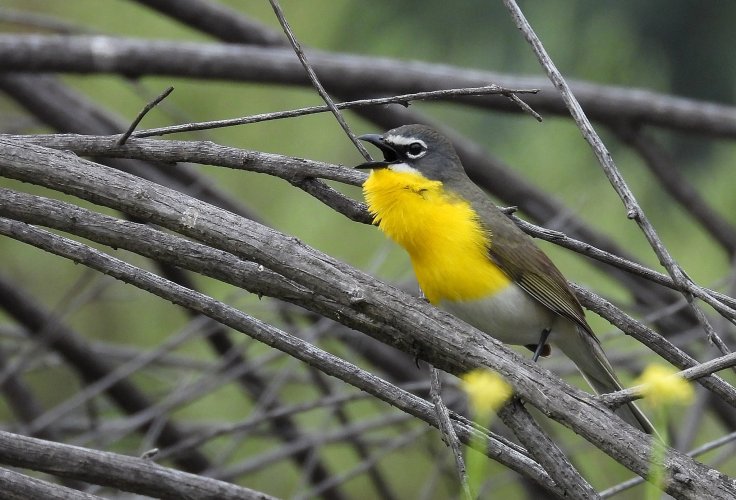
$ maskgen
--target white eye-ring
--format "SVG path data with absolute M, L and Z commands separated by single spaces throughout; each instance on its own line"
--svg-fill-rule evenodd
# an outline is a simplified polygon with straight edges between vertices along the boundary
M 417 140 L 407 145 L 406 150 L 406 156 L 411 159 L 417 159 L 425 155 L 427 151 L 427 147 L 425 143 L 421 140 Z

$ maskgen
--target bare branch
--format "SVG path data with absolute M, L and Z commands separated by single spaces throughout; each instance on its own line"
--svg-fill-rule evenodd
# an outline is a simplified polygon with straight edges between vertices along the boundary
M 176 41 L 142 40 L 108 37 L 22 35 L 2 35 L 0 39 L 0 69 L 8 71 L 73 72 L 114 72 L 125 75 L 144 73 L 305 85 L 309 82 L 290 48 L 207 44 Z M 360 56 L 308 51 L 309 57 L 327 90 L 337 94 L 364 95 L 394 95 L 445 88 L 480 87 L 492 82 L 504 88 L 540 88 L 540 94 L 526 97 L 526 102 L 538 112 L 568 116 L 566 108 L 553 87 L 543 79 L 501 74 L 442 65 Z M 646 90 L 597 85 L 586 82 L 571 82 L 576 94 L 594 120 L 615 124 L 623 120 L 683 131 L 725 137 L 736 137 L 736 108 L 690 99 L 673 97 Z M 518 111 L 516 104 L 508 100 L 472 98 L 472 103 L 479 107 L 507 111 Z M 97 57 L 100 50 L 105 57 Z
M 101 109 L 88 99 L 67 87 L 54 77 L 45 75 L 0 74 L 0 89 L 9 94 L 43 122 L 60 131 L 81 134 L 120 134 L 125 128 L 127 124 L 106 110 Z M 202 175 L 180 164 L 162 164 L 154 162 L 146 164 L 135 161 L 124 161 L 106 160 L 108 165 L 177 189 L 254 220 L 258 220 L 257 216 Z
M 11 24 L 15 24 L 20 26 L 37 28 L 45 31 L 49 31 L 57 33 L 80 34 L 93 34 L 100 32 L 87 26 L 63 20 L 55 16 L 46 15 L 28 10 L 18 10 L 7 8 L 0 8 L 0 21 Z
M 622 331 L 638 340 L 651 349 L 664 359 L 682 369 L 688 368 L 698 365 L 697 361 L 663 337 L 641 323 L 635 320 L 608 301 L 575 284 L 571 285 L 582 305 L 600 315 Z M 713 376 L 697 380 L 698 382 L 718 396 L 719 400 L 732 407 L 736 407 L 736 389 L 719 377 Z
M 153 162 L 190 162 L 222 166 L 230 168 L 274 175 L 288 181 L 297 181 L 311 177 L 337 181 L 351 185 L 361 185 L 367 174 L 359 170 L 312 160 L 289 157 L 281 155 L 251 151 L 220 145 L 211 142 L 129 139 L 124 146 L 117 146 L 117 136 L 99 136 L 66 134 L 19 136 L 11 136 L 0 134 L 0 138 L 5 138 L 72 151 L 81 156 L 137 158 Z
M 269 174 L 282 178 L 303 189 L 354 221 L 371 224 L 372 219 L 366 214 L 363 203 L 356 203 L 321 183 L 315 183 L 311 176 L 358 186 L 364 182 L 366 174 L 360 171 L 315 161 L 222 146 L 209 142 L 183 141 L 130 141 L 124 146 L 117 146 L 114 137 L 63 135 L 4 136 L 0 136 L 56 149 L 73 151 L 78 155 L 102 157 L 119 157 L 171 163 L 184 161 L 203 164 L 215 165 Z M 559 232 L 541 228 L 516 217 L 511 217 L 523 230 L 531 235 L 562 246 L 674 290 L 678 289 L 671 277 L 647 268 L 637 263 L 597 248 L 588 243 L 573 239 Z M 695 296 L 706 302 L 731 321 L 736 317 L 736 299 L 712 290 L 694 285 L 693 290 Z
M 688 452 L 688 456 L 696 457 L 730 443 L 736 440 L 736 432 L 733 432 L 704 444 Z M 642 483 L 643 479 L 639 477 L 636 477 L 609 488 L 601 492 L 601 498 L 609 498 L 619 493 Z
M 628 426 L 588 395 L 563 383 L 532 363 L 518 356 L 499 343 L 456 319 L 377 281 L 287 236 L 147 181 L 82 160 L 69 154 L 0 139 L 0 174 L 43 185 L 130 213 L 263 265 L 332 300 L 323 303 L 326 307 L 342 306 L 348 315 L 329 316 L 408 352 L 412 352 L 450 372 L 457 373 L 482 365 L 498 371 L 526 401 L 575 431 L 637 473 L 646 474 L 650 467 L 645 459 L 648 441 L 641 433 Z M 709 474 L 707 468 L 673 450 L 668 450 L 665 462 L 666 471 L 677 469 L 678 474 L 668 475 L 665 490 L 686 497 L 693 487 L 716 497 L 736 494 L 732 485 L 719 475 Z M 217 310 L 224 312 L 219 321 L 246 321 L 250 334 L 264 335 L 261 339 L 269 344 L 280 335 L 269 326 L 256 323 L 234 311 L 224 311 L 209 299 L 189 290 L 180 290 L 188 305 L 210 316 Z M 294 349 L 294 339 L 287 335 L 290 354 L 308 362 L 315 362 L 306 349 Z M 539 386 L 545 386 L 543 398 Z
M 146 6 L 198 30 L 215 36 L 222 41 L 269 46 L 283 46 L 287 43 L 278 32 L 246 17 L 240 12 L 220 3 L 216 2 L 197 0 L 134 0 L 138 3 Z
M 533 236 L 559 245 L 642 277 L 653 282 L 675 290 L 679 289 L 671 277 L 659 272 L 649 269 L 642 265 L 594 247 L 587 243 L 573 239 L 558 231 L 553 231 L 533 225 L 515 216 L 509 216 L 526 232 Z M 716 291 L 695 285 L 693 289 L 694 295 L 710 305 L 724 317 L 732 322 L 736 319 L 736 299 Z
M 366 161 L 372 159 L 364 146 L 360 143 L 331 98 L 325 90 L 308 60 L 287 20 L 278 0 L 269 0 L 270 3 L 288 39 L 307 75 L 312 85 L 323 100 L 327 105 L 329 109 L 351 141 L 361 154 Z
M 560 448 L 531 416 L 521 402 L 518 397 L 514 397 L 499 411 L 499 415 L 520 441 L 547 471 L 552 479 L 565 490 L 566 497 L 582 500 L 599 498 L 597 492 L 580 474 L 567 458 Z
M 201 294 L 166 281 L 152 274 L 129 265 L 76 242 L 6 219 L 0 219 L 0 232 L 96 269 L 186 307 L 206 315 L 314 366 L 325 372 L 357 387 L 437 427 L 436 415 L 431 404 L 424 400 L 399 389 L 343 360 L 318 349 L 306 342 L 260 322 L 241 312 Z M 517 448 L 507 445 L 505 441 L 494 439 L 491 446 L 482 451 L 512 469 L 529 476 L 544 486 L 554 490 L 555 486 L 537 464 L 532 461 Z M 463 442 L 472 445 L 477 435 L 477 429 L 461 420 L 456 423 L 456 431 Z M 343 309 L 345 319 L 349 318 L 349 311 Z M 389 326 L 383 330 L 392 330 Z
M 564 212 L 571 234 L 621 257 L 627 257 L 627 252 L 607 237 L 567 211 L 559 202 L 523 179 L 496 159 L 490 158 L 482 148 L 445 127 L 429 123 L 451 138 L 471 177 L 477 183 L 503 200 L 517 205 L 532 217 L 543 222 L 553 220 Z M 69 122 L 74 124 L 73 131 L 89 134 L 95 133 L 100 128 L 115 133 L 122 129 L 122 125 L 112 128 L 104 122 L 100 124 L 99 113 L 89 109 L 90 103 L 60 87 L 53 78 L 45 76 L 7 75 L 0 77 L 0 86 L 30 107 L 39 115 L 46 117 L 50 114 L 54 125 L 67 130 Z M 657 310 L 675 300 L 670 292 L 650 285 L 635 276 L 607 267 L 606 272 L 630 290 L 640 307 Z M 176 165 L 166 167 L 174 171 L 175 182 L 183 184 L 180 189 L 186 193 L 190 183 L 202 190 L 202 199 L 227 208 L 236 213 L 245 214 L 243 208 L 221 193 L 209 193 L 212 189 L 201 178 L 191 179 L 192 174 Z M 364 107 L 363 114 L 384 128 L 390 128 L 405 123 L 427 123 L 426 119 L 403 108 L 393 107 L 381 109 Z M 335 195 L 318 183 L 305 180 L 295 184 L 335 208 L 344 209 L 343 213 L 357 221 L 364 221 L 356 207 L 350 208 L 336 200 Z M 695 323 L 695 318 L 685 310 L 675 316 L 658 319 L 657 325 L 665 331 L 678 331 Z M 148 179 L 163 172 L 159 163 L 153 163 L 155 168 L 137 168 L 133 171 L 138 175 Z M 158 182 L 170 185 L 172 181 L 165 178 Z M 58 106 L 69 101 L 70 108 Z M 130 162 L 115 167 L 125 169 Z
M 455 89 L 448 89 L 413 93 L 381 98 L 363 99 L 345 102 L 335 103 L 336 109 L 352 109 L 390 104 L 399 104 L 407 107 L 411 101 L 418 101 L 444 99 L 461 96 L 502 95 L 521 93 L 537 93 L 538 89 L 509 89 L 492 85 L 487 86 Z M 133 133 L 133 137 L 146 137 L 159 136 L 176 133 L 227 127 L 302 116 L 330 111 L 329 106 L 314 106 L 304 108 L 254 115 L 238 118 L 177 125 L 144 130 Z
M 132 140 L 116 147 L 116 137 L 44 137 L 47 141 L 180 192 L 114 173 L 69 154 L 28 147 L 36 138 L 0 136 L 0 174 L 39 185 L 125 213 L 128 222 L 65 202 L 0 189 L 0 233 L 38 248 L 88 266 L 173 302 L 190 319 L 185 330 L 202 328 L 219 360 L 199 362 L 171 352 L 172 344 L 163 341 L 156 360 L 130 372 L 153 378 L 151 405 L 132 414 L 112 407 L 102 390 L 123 375 L 112 367 L 133 367 L 149 353 L 133 346 L 123 356 L 87 349 L 112 374 L 85 387 L 48 413 L 23 401 L 22 378 L 64 369 L 69 362 L 55 346 L 39 342 L 43 334 L 25 337 L 15 325 L 0 327 L 0 340 L 7 359 L 0 382 L 18 400 L 14 410 L 23 413 L 32 430 L 82 446 L 129 448 L 134 456 L 155 448 L 154 460 L 178 460 L 190 453 L 204 453 L 211 462 L 203 475 L 239 479 L 245 474 L 272 474 L 267 469 L 286 459 L 295 462 L 299 496 L 339 497 L 338 487 L 359 474 L 372 481 L 379 496 L 391 498 L 395 472 L 378 466 L 380 460 L 431 430 L 412 421 L 411 414 L 436 427 L 441 421 L 431 404 L 314 347 L 321 344 L 350 348 L 365 341 L 352 327 L 370 335 L 371 350 L 353 352 L 391 381 L 426 380 L 426 373 L 413 369 L 428 360 L 452 374 L 483 364 L 501 373 L 540 417 L 555 419 L 639 475 L 648 474 L 649 442 L 607 411 L 625 393 L 597 398 L 572 388 L 478 332 L 290 237 L 213 208 L 207 202 L 250 217 L 241 204 L 181 160 L 216 164 L 278 176 L 355 222 L 372 223 L 364 205 L 341 194 L 321 179 L 360 185 L 365 175 L 335 165 L 195 143 Z M 76 133 L 120 134 L 127 125 L 43 72 L 109 73 L 143 88 L 138 76 L 157 75 L 317 87 L 341 119 L 329 96 L 368 105 L 350 111 L 386 130 L 405 123 L 428 123 L 450 138 L 472 179 L 503 202 L 517 205 L 533 221 L 563 230 L 577 239 L 527 224 L 526 231 L 595 258 L 592 262 L 631 293 L 626 308 L 642 316 L 640 322 L 599 296 L 575 286 L 580 302 L 680 368 L 693 367 L 703 388 L 674 447 L 682 450 L 693 445 L 682 438 L 700 428 L 707 408 L 729 429 L 736 424 L 736 389 L 676 345 L 703 355 L 698 323 L 723 348 L 717 333 L 731 336 L 736 319 L 736 299 L 695 284 L 672 260 L 642 213 L 630 210 L 668 271 L 663 274 L 636 263 L 627 251 L 552 197 L 488 154 L 485 148 L 416 112 L 418 107 L 379 106 L 364 97 L 422 95 L 484 109 L 536 113 L 513 94 L 475 96 L 468 92 L 491 81 L 512 89 L 537 81 L 545 93 L 528 97 L 544 113 L 568 116 L 566 103 L 551 83 L 448 66 L 302 50 L 276 0 L 270 1 L 293 47 L 278 32 L 212 0 L 133 0 L 210 35 L 239 45 L 166 42 L 99 36 L 0 35 L 0 88 L 45 124 Z M 668 171 L 667 156 L 640 132 L 645 126 L 736 138 L 736 108 L 642 91 L 570 82 L 589 117 L 613 129 L 635 135 L 637 151 L 671 193 L 729 253 L 732 229 L 695 192 L 677 184 L 685 179 Z M 532 496 L 589 498 L 597 494 L 519 404 L 503 415 L 527 448 L 508 442 L 443 407 L 447 433 L 471 445 L 490 437 L 485 453 L 523 475 Z M 734 482 L 716 472 L 727 456 L 724 450 L 706 467 L 673 450 L 666 452 L 664 489 L 677 498 L 736 497 Z M 219 413 L 207 421 L 187 421 L 209 392 L 233 391 L 253 400 L 247 420 L 236 423 Z M 254 122 L 330 110 L 330 105 L 209 122 L 177 112 L 169 121 L 185 125 L 134 132 L 131 136 Z M 133 264 L 150 258 L 161 277 L 65 237 L 26 224 L 37 224 L 106 246 Z M 80 287 L 76 279 L 64 287 L 74 299 L 62 308 L 76 314 L 83 299 L 105 300 L 100 285 Z M 454 481 L 449 460 L 440 460 L 423 488 L 425 495 Z M 198 292 L 198 285 L 215 280 L 227 285 L 229 307 Z M 644 357 L 610 350 L 611 360 L 620 368 L 639 372 Z M 177 426 L 187 437 L 161 447 L 160 436 L 178 409 Z M 350 462 L 322 468 L 321 456 L 333 458 L 336 446 L 356 451 Z M 114 281 L 84 268 L 81 272 L 120 298 Z M 700 298 L 724 317 L 711 324 L 695 300 Z M 436 432 L 421 441 L 431 455 L 442 455 Z M 272 447 L 241 458 L 244 447 L 265 439 Z M 309 394 L 302 405 L 283 406 L 296 388 Z M 545 365 L 564 375 L 572 372 L 572 366 L 557 358 Z M 364 389 L 369 396 L 355 405 L 348 383 Z M 374 405 L 379 418 L 365 419 L 357 407 Z M 264 326 L 241 310 L 274 319 Z M 428 382 L 410 388 L 424 397 Z M 387 411 L 380 398 L 404 412 Z M 462 97 L 438 89 L 458 87 Z M 612 161 L 609 176 L 615 185 L 617 172 Z M 258 346 L 255 337 L 282 351 Z M 254 337 L 232 336 L 231 327 Z M 60 475 L 63 487 L 78 482 Z M 299 421 L 303 428 L 288 425 L 292 415 Z M 66 494 L 49 483 L 49 494 Z M 628 209 L 625 183 L 619 193 Z M 316 409 L 310 416 L 297 413 L 307 407 Z M 139 92 L 145 102 L 153 92 Z M 142 438 L 127 435 L 144 430 Z
M 575 96 L 549 56 L 541 42 L 514 0 L 503 0 L 518 27 L 526 38 L 553 85 L 557 88 L 580 131 L 593 150 L 605 174 L 626 208 L 628 218 L 636 221 L 659 260 L 666 269 L 688 302 L 691 309 L 705 330 L 709 340 L 717 346 L 723 354 L 730 353 L 729 349 L 713 328 L 703 312 L 693 301 L 692 283 L 688 276 L 681 269 L 662 242 L 653 226 L 638 203 L 634 195 L 616 166 L 610 153 L 592 126 Z
M 315 307 L 310 303 L 311 293 L 281 276 L 255 264 L 242 261 L 230 254 L 161 232 L 145 225 L 124 222 L 105 215 L 99 214 L 63 202 L 1 189 L 0 214 L 31 223 L 40 224 L 75 234 L 115 248 L 123 248 L 151 258 L 207 275 L 227 283 L 243 287 L 256 294 L 277 297 L 305 307 Z M 630 317 L 607 301 L 580 287 L 573 285 L 583 304 L 610 321 L 616 326 L 649 347 L 665 359 L 682 369 L 698 365 L 695 360 L 662 337 Z M 736 390 L 718 377 L 710 377 L 699 380 L 702 384 L 732 406 L 736 407 Z
M 147 113 L 168 96 L 174 89 L 174 87 L 170 86 L 145 106 L 139 113 L 128 128 L 123 134 L 118 141 L 118 145 L 124 145 L 127 140 L 135 130 L 137 126 Z
M 64 487 L 41 480 L 37 478 L 30 477 L 15 471 L 5 468 L 0 468 L 0 489 L 3 493 L 3 498 L 10 500 L 26 500 L 30 498 L 40 498 L 58 500 L 103 500 L 103 497 L 101 497 L 73 489 Z
M 468 476 L 462 451 L 459 445 L 459 441 L 451 422 L 449 412 L 442 399 L 441 394 L 441 385 L 439 375 L 439 370 L 430 366 L 430 383 L 431 381 L 430 395 L 436 412 L 440 430 L 446 445 L 450 448 L 454 458 L 456 470 L 465 500 L 472 500 L 472 495 L 468 481 Z
M 736 353 L 730 353 L 730 354 L 702 363 L 672 375 L 670 377 L 680 377 L 686 380 L 692 381 L 712 374 L 716 372 L 736 365 Z M 616 407 L 629 401 L 641 398 L 644 390 L 643 386 L 635 386 L 615 393 L 600 395 L 599 399 L 611 407 Z
M 239 499 L 267 500 L 274 498 L 253 490 L 205 477 L 174 470 L 160 466 L 149 460 L 51 442 L 0 431 L 0 462 L 17 467 L 21 467 L 85 481 L 91 483 L 114 487 L 122 490 L 159 498 L 178 499 L 183 497 L 207 499 Z

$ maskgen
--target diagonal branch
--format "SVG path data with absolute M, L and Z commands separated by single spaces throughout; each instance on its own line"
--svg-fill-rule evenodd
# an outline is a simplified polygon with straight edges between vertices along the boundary
M 339 306 L 348 312 L 347 316 L 331 314 L 331 318 L 361 330 L 400 349 L 411 352 L 451 373 L 464 372 L 478 366 L 486 366 L 495 370 L 511 384 L 516 393 L 551 417 L 569 427 L 627 467 L 642 475 L 648 474 L 649 465 L 646 459 L 649 439 L 620 420 L 589 395 L 564 383 L 529 361 L 518 356 L 501 344 L 458 320 L 371 278 L 362 273 L 303 244 L 296 239 L 152 183 L 81 159 L 73 155 L 0 138 L 0 175 L 43 185 L 127 212 L 262 265 L 330 299 L 322 305 L 328 308 Z M 694 488 L 713 496 L 734 495 L 733 485 L 722 477 L 709 474 L 709 469 L 674 450 L 668 450 L 664 466 L 668 472 L 665 490 L 685 499 Z M 276 334 L 258 323 L 258 331 L 271 335 Z M 304 352 L 300 351 L 293 354 L 306 361 Z M 206 308 L 203 313 L 212 315 L 212 309 Z M 544 387 L 544 397 L 539 391 L 540 386 Z
M 21 467 L 97 484 L 109 486 L 131 492 L 158 498 L 179 499 L 183 497 L 218 500 L 275 500 L 272 496 L 243 487 L 201 476 L 174 470 L 160 466 L 149 460 L 51 442 L 0 431 L 0 462 L 17 467 Z M 57 486 L 54 491 L 59 492 Z
M 596 490 L 582 477 L 577 469 L 573 466 L 559 447 L 531 416 L 518 398 L 513 398 L 499 411 L 499 415 L 507 426 L 511 429 L 519 440 L 539 462 L 555 481 L 559 485 L 565 490 L 566 497 L 583 500 L 599 498 Z
M 437 427 L 435 410 L 429 402 L 395 387 L 343 360 L 323 351 L 296 337 L 286 334 L 239 311 L 199 293 L 176 285 L 148 272 L 134 267 L 81 244 L 17 222 L 0 218 L 0 232 L 30 244 L 81 263 L 155 294 L 161 297 L 210 317 L 307 363 L 329 374 L 355 386 Z M 555 489 L 554 484 L 539 466 L 517 448 L 506 445 L 504 441 L 491 437 L 490 446 L 482 451 L 510 468 L 531 478 L 547 488 Z M 463 442 L 471 445 L 478 440 L 478 431 L 471 424 L 455 419 L 456 431 Z M 350 311 L 342 310 L 347 318 Z M 484 433 L 483 442 L 489 438 Z
M 6 468 L 0 468 L 0 489 L 3 493 L 3 497 L 7 500 L 25 500 L 31 498 L 61 499 L 70 500 L 104 500 L 102 497 L 74 489 L 69 488 L 50 483 L 37 478 L 34 478 Z
M 303 189 L 356 222 L 372 223 L 362 203 L 357 203 L 323 184 L 315 184 L 313 177 L 359 186 L 365 181 L 366 174 L 360 171 L 317 161 L 259 152 L 218 145 L 211 142 L 182 141 L 132 140 L 123 146 L 117 145 L 115 137 L 66 135 L 61 134 L 24 136 L 0 135 L 2 137 L 56 149 L 74 151 L 77 155 L 103 157 L 118 157 L 170 163 L 183 161 L 252 171 L 279 177 Z M 515 222 L 526 232 L 531 235 L 559 245 L 677 291 L 677 286 L 671 277 L 592 246 L 588 243 L 576 240 L 556 231 L 552 231 L 536 226 L 513 216 Z M 692 289 L 695 296 L 708 303 L 728 319 L 736 316 L 736 300 L 716 291 L 696 286 Z
M 610 153 L 594 129 L 564 78 L 558 70 L 531 26 L 514 0 L 503 0 L 517 26 L 522 32 L 549 78 L 560 94 L 585 140 L 589 143 L 605 174 L 626 208 L 628 218 L 636 221 L 660 262 L 668 272 L 688 302 L 689 306 L 706 332 L 708 339 L 716 345 L 723 354 L 730 353 L 729 349 L 713 328 L 703 312 L 693 301 L 694 297 L 692 289 L 694 285 L 681 269 L 662 242 L 653 226 L 642 210 L 631 190 L 616 166 Z
M 394 106 L 390 108 L 365 108 L 356 110 L 359 115 L 387 130 L 407 123 L 424 123 L 440 130 L 451 139 L 471 177 L 486 190 L 510 204 L 518 205 L 533 218 L 541 223 L 558 218 L 563 213 L 570 231 L 579 238 L 621 256 L 627 255 L 622 248 L 569 212 L 557 201 L 515 174 L 497 159 L 491 157 L 476 144 L 416 112 Z M 286 41 L 272 28 L 249 19 L 240 12 L 206 0 L 135 0 L 170 17 L 211 35 L 220 40 L 269 47 L 286 46 Z M 411 71 L 423 64 L 413 61 L 410 65 L 399 61 L 395 69 L 381 67 L 371 75 L 372 88 L 366 90 L 359 80 L 353 88 L 338 92 L 343 98 L 359 96 L 375 92 L 384 85 L 396 85 L 408 75 L 406 88 L 415 88 L 432 75 L 414 76 Z M 630 104 L 637 115 L 628 117 L 633 121 L 646 121 L 651 114 L 669 113 L 667 105 L 651 92 L 635 90 L 610 107 L 613 118 L 602 121 L 617 123 Z M 606 272 L 629 289 L 639 305 L 653 311 L 673 301 L 671 293 L 651 286 L 636 277 L 607 268 Z M 585 101 L 586 109 L 594 113 L 601 107 L 606 107 L 612 87 L 600 87 L 575 81 L 575 88 L 579 98 Z M 694 321 L 688 310 L 683 310 L 674 317 L 661 319 L 656 323 L 660 329 L 667 332 L 685 328 Z M 324 187 L 311 182 L 306 181 L 297 185 L 335 209 L 342 207 Z M 547 81 L 538 80 L 549 91 L 545 97 L 554 100 L 562 113 L 567 115 L 563 104 Z M 681 117 L 689 120 L 710 106 L 701 103 L 682 113 Z M 462 70 L 455 68 L 444 76 L 453 80 Z M 656 100 L 656 106 L 651 110 L 647 107 Z M 588 99 L 588 90 L 592 90 L 592 98 Z M 354 210 L 350 217 L 357 221 Z
M 346 134 L 365 160 L 371 160 L 369 153 L 365 148 L 358 140 L 356 136 L 352 131 L 341 113 L 321 83 L 295 35 L 288 22 L 278 0 L 269 0 L 270 3 L 291 45 L 306 73 L 312 85 L 325 103 Z

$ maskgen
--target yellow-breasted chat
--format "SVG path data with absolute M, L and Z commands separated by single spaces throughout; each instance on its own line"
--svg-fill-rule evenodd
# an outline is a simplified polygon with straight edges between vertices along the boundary
M 375 225 L 408 252 L 420 289 L 431 303 L 449 312 L 504 343 L 526 346 L 535 351 L 534 359 L 549 352 L 548 340 L 572 360 L 597 393 L 613 392 L 622 388 L 597 338 L 586 320 L 584 311 L 563 275 L 533 240 L 489 200 L 488 196 L 468 178 L 462 164 L 451 143 L 434 129 L 417 124 L 398 127 L 383 134 L 367 134 L 359 138 L 379 147 L 385 160 L 365 163 L 356 168 L 372 169 L 362 188 Z M 638 408 L 632 403 L 618 409 L 617 413 L 626 421 L 651 434 L 652 425 Z

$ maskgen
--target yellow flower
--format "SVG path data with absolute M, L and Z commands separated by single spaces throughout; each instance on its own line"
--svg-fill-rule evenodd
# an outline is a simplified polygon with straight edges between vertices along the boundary
M 673 368 L 655 364 L 650 364 L 635 382 L 642 385 L 642 394 L 655 407 L 664 405 L 687 404 L 693 400 L 694 396 L 694 391 L 689 382 L 682 378 L 674 375 L 678 371 Z
M 463 390 L 468 394 L 470 404 L 475 415 L 484 417 L 489 415 L 499 409 L 511 396 L 513 392 L 512 387 L 499 375 L 491 370 L 478 368 L 465 374 L 461 377 Z

